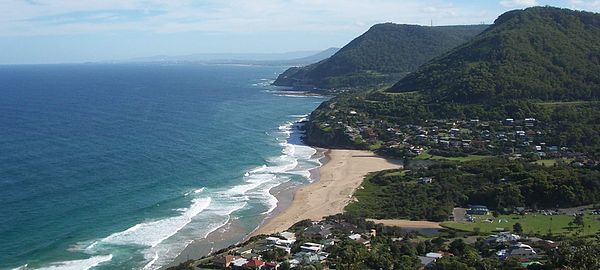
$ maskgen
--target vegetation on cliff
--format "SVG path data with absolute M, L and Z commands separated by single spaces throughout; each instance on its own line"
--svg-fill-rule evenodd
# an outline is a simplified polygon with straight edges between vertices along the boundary
M 448 54 L 428 63 L 415 72 L 402 79 L 391 88 L 391 92 L 407 92 L 418 91 L 426 96 L 430 102 L 495 103 L 518 99 L 529 99 L 551 101 L 598 100 L 600 96 L 600 14 L 548 7 L 535 7 L 524 10 L 511 11 L 500 16 L 491 27 L 467 43 L 458 47 Z
M 430 60 L 465 42 L 485 29 L 488 25 L 430 27 L 413 25 L 402 25 L 390 23 L 374 25 L 365 33 L 352 41 L 329 58 L 317 63 L 303 67 L 293 67 L 281 74 L 275 82 L 275 85 L 283 86 L 328 88 L 357 87 L 382 83 L 391 83 L 410 72 L 414 71 L 420 66 Z

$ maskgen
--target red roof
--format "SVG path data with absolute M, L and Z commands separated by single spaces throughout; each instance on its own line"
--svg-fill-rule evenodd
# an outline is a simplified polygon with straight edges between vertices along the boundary
M 243 266 L 248 267 L 259 267 L 265 264 L 264 263 L 264 262 L 260 260 L 256 259 L 253 259 L 249 261 Z

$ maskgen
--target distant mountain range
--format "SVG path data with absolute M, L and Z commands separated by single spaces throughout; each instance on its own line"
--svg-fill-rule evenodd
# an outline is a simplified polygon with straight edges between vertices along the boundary
M 149 57 L 134 58 L 124 60 L 112 61 L 110 62 L 123 63 L 191 63 L 224 64 L 238 64 L 261 65 L 279 65 L 283 66 L 300 65 L 305 65 L 323 60 L 331 56 L 339 50 L 339 48 L 330 48 L 323 51 L 301 51 L 281 53 L 274 53 L 270 54 L 266 53 L 215 53 L 197 54 L 174 56 L 161 55 Z
M 487 25 L 456 26 L 446 26 L 432 27 L 413 25 L 404 25 L 389 23 L 374 25 L 365 33 L 352 41 L 326 60 L 307 66 L 290 68 L 278 77 L 274 85 L 291 86 L 299 88 L 307 87 L 328 88 L 355 87 L 374 85 L 381 83 L 392 83 L 408 73 L 414 71 L 420 66 L 430 60 L 467 41 L 487 28 Z

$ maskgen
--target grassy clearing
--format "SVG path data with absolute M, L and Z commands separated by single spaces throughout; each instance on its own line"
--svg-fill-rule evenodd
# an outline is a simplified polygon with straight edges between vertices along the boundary
M 600 102 L 596 101 L 567 101 L 565 102 L 540 102 L 535 104 L 537 104 L 546 107 L 552 107 L 567 106 L 571 106 L 576 105 L 574 106 L 581 105 L 592 105 Z
M 423 153 L 416 157 L 416 159 L 427 160 L 445 160 L 462 162 L 480 160 L 492 157 L 490 156 L 470 155 L 469 155 L 465 157 L 448 157 L 438 156 L 432 155 L 426 152 Z
M 533 163 L 547 167 L 551 167 L 556 165 L 557 163 L 562 162 L 566 163 L 570 163 L 575 159 L 541 159 L 543 160 L 538 160 L 534 162 Z
M 384 175 L 384 177 L 393 177 L 397 176 L 401 177 L 406 175 L 406 171 L 404 169 L 403 171 L 391 172 Z
M 523 230 L 525 234 L 546 234 L 550 233 L 554 234 L 573 235 L 577 234 L 587 236 L 594 235 L 600 232 L 600 216 L 588 215 L 584 215 L 584 227 L 572 226 L 568 224 L 573 221 L 574 217 L 570 215 L 563 215 L 545 216 L 541 214 L 529 214 L 525 215 L 502 215 L 495 219 L 492 215 L 482 216 L 475 216 L 475 222 L 445 222 L 440 225 L 456 230 L 474 232 L 478 227 L 480 232 L 489 234 L 501 228 L 512 231 L 515 223 L 519 222 L 522 226 Z M 495 221 L 491 223 L 485 221 L 487 218 Z
M 371 209 L 376 207 L 379 203 L 378 198 L 385 195 L 380 187 L 370 182 L 368 179 L 372 177 L 371 175 L 368 175 L 363 181 L 359 191 L 355 192 L 354 195 L 355 199 L 361 203 L 356 203 L 356 202 L 348 204 L 345 208 L 345 211 L 353 213 L 357 213 L 362 212 L 363 208 Z

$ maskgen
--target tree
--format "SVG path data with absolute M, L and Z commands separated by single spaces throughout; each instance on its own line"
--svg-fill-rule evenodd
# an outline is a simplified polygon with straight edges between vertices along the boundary
M 475 270 L 475 268 L 471 267 L 464 263 L 458 260 L 458 258 L 454 257 L 450 257 L 446 256 L 436 261 L 432 269 L 435 270 Z
M 583 214 L 579 215 L 579 214 L 574 217 L 573 224 L 578 225 L 576 226 L 584 227 L 584 219 Z
M 283 261 L 285 262 L 281 263 L 278 269 L 281 270 L 290 270 L 291 268 L 290 263 L 287 261 Z
M 518 234 L 521 234 L 523 231 L 522 225 L 518 222 L 513 225 L 513 231 Z
M 449 247 L 449 251 L 455 255 L 458 256 L 460 256 L 465 253 L 465 248 L 466 250 L 467 246 L 462 239 L 457 239 L 450 243 Z

